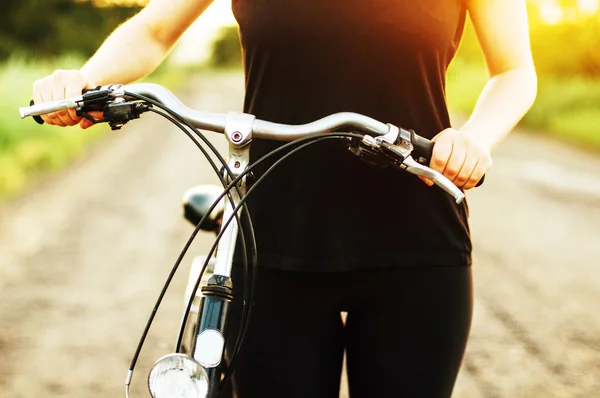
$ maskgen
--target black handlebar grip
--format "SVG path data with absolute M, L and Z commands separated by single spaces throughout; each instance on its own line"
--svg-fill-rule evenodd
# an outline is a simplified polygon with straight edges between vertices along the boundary
M 412 156 L 417 160 L 420 158 L 425 158 L 427 166 L 432 158 L 434 143 L 428 139 L 420 136 L 413 131 L 414 130 L 409 130 L 411 138 L 411 142 L 414 148 L 413 151 L 416 156 Z
M 413 130 L 409 130 L 411 138 L 411 142 L 414 148 L 413 151 L 415 155 L 412 157 L 416 160 L 421 162 L 419 158 L 423 158 L 426 165 L 428 165 L 432 158 L 433 152 L 434 143 L 428 139 L 418 135 Z M 478 182 L 475 187 L 478 187 L 482 185 L 485 179 L 485 174 Z

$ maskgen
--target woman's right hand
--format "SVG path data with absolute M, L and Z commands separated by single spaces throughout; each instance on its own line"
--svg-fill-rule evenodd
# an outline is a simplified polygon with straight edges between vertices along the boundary
M 92 88 L 96 85 L 79 70 L 57 70 L 50 75 L 36 81 L 33 86 L 33 99 L 34 103 L 38 104 L 46 102 L 62 100 L 81 96 L 83 90 Z M 88 120 L 76 115 L 76 109 L 68 109 L 41 116 L 46 123 L 59 126 L 72 126 L 78 124 L 84 129 L 89 127 L 94 124 Z

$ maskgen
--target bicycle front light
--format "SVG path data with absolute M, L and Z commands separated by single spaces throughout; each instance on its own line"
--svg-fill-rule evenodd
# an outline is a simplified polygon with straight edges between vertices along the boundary
M 150 392 L 153 398 L 206 398 L 208 391 L 208 377 L 204 368 L 196 361 L 187 355 L 181 354 L 169 354 L 156 361 L 151 370 L 149 375 L 148 382 Z

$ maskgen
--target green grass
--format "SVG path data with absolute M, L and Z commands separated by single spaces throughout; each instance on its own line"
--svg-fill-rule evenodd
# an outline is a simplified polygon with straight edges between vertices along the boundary
M 457 113 L 465 115 L 471 113 L 478 97 L 487 80 L 487 75 L 484 68 L 463 62 L 457 59 L 450 66 L 447 77 L 447 100 L 451 111 Z
M 18 59 L 14 59 L 0 66 L 0 84 L 5 95 L 0 96 L 0 200 L 16 194 L 35 176 L 60 169 L 82 154 L 89 144 L 111 132 L 107 125 L 100 125 L 83 131 L 79 127 L 67 128 L 37 124 L 30 118 L 22 120 L 18 113 L 18 107 L 28 105 L 31 96 L 33 81 L 47 75 L 59 67 L 63 69 L 79 68 L 84 60 L 73 57 L 65 57 L 52 62 L 31 64 Z M 182 74 L 171 68 L 160 68 L 157 72 L 146 79 L 163 85 L 173 90 L 181 86 L 183 81 Z
M 6 95 L 0 96 L 0 199 L 8 197 L 23 188 L 31 177 L 40 173 L 57 169 L 65 165 L 72 159 L 81 153 L 86 145 L 103 134 L 106 130 L 102 128 L 89 130 L 84 133 L 78 129 L 65 129 L 53 126 L 40 126 L 31 119 L 21 120 L 18 113 L 18 107 L 28 105 L 31 94 L 33 81 L 50 73 L 55 69 L 55 65 L 59 65 L 64 69 L 78 67 L 81 62 L 77 58 L 67 57 L 59 60 L 55 63 L 46 63 L 33 65 L 16 59 L 0 66 L 0 83 Z
M 600 79 L 592 79 L 579 76 L 559 77 L 540 75 L 538 79 L 538 92 L 535 104 L 522 120 L 520 126 L 531 132 L 539 134 L 547 134 L 573 145 L 600 152 Z M 452 112 L 464 115 L 469 114 L 472 110 L 479 94 L 487 79 L 485 70 L 482 66 L 469 64 L 456 60 L 448 72 L 448 83 L 447 94 L 449 106 Z
M 540 76 L 539 81 L 539 86 L 537 99 L 535 105 L 522 121 L 524 125 L 539 131 L 545 131 L 555 137 L 575 145 L 595 150 L 600 150 L 600 79 L 592 79 L 580 77 L 573 77 L 562 79 Z

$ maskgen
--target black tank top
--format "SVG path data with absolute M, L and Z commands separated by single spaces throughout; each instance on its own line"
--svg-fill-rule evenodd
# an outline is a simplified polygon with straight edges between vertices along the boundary
M 245 111 L 269 121 L 291 124 L 306 123 L 336 112 L 347 111 L 356 112 L 415 131 L 429 138 L 451 125 L 445 99 L 445 73 L 461 39 L 466 13 L 463 0 L 233 0 L 233 11 L 239 24 L 246 77 Z M 249 201 L 257 239 L 259 265 L 290 270 L 323 271 L 340 271 L 371 267 L 427 265 L 466 265 L 472 258 L 466 204 L 456 205 L 452 197 L 436 187 L 428 187 L 416 177 L 400 170 L 374 168 L 353 155 L 338 139 L 316 144 L 294 155 L 280 166 L 258 187 Z M 251 148 L 252 162 L 281 144 L 266 140 L 253 140 Z M 265 172 L 263 166 L 256 174 Z

